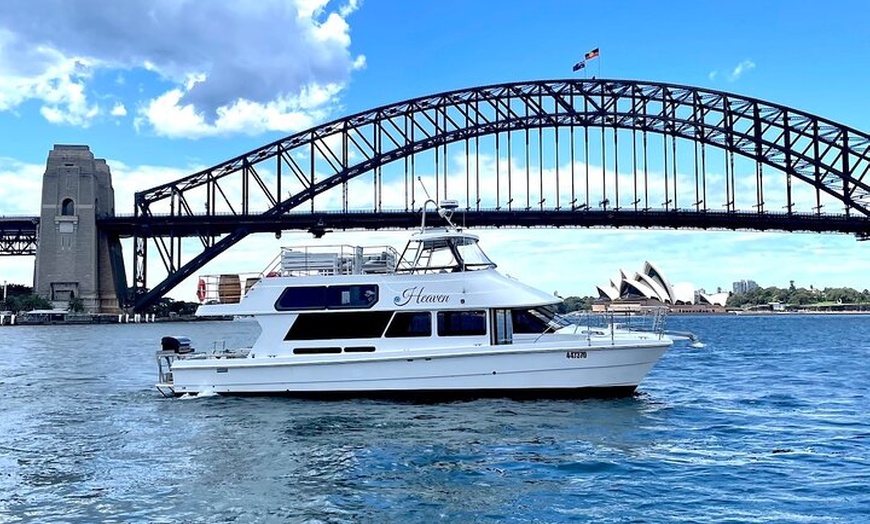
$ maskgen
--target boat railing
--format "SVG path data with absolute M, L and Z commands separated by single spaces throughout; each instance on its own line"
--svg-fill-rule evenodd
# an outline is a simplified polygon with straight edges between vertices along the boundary
M 390 246 L 317 245 L 319 246 L 303 246 L 283 247 L 281 251 L 263 271 L 256 273 L 205 275 L 200 276 L 197 288 L 197 298 L 201 304 L 230 304 L 237 303 L 263 278 L 286 276 L 325 276 L 371 274 L 391 274 L 395 272 L 399 257 L 397 251 Z
M 263 276 L 328 276 L 339 275 L 384 274 L 394 273 L 398 260 L 398 252 L 390 246 L 316 245 L 318 246 L 303 246 L 283 247 L 279 256 Z
M 613 335 L 617 332 L 639 332 L 652 333 L 661 338 L 665 333 L 666 320 L 669 312 L 667 306 L 644 306 L 630 311 L 610 309 L 603 311 L 580 311 L 558 317 L 559 321 L 569 323 L 579 328 L 595 329 L 599 335 Z
M 201 304 L 229 304 L 238 303 L 241 299 L 262 277 L 261 273 L 250 272 L 252 273 L 200 275 L 197 287 L 196 296 Z

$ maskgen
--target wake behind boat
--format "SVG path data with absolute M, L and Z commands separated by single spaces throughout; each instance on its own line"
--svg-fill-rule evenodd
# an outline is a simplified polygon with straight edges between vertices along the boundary
M 206 353 L 193 350 L 187 337 L 163 337 L 161 350 L 157 352 L 160 392 L 167 396 L 212 392 L 232 394 L 284 394 L 309 397 L 385 396 L 414 399 L 497 396 L 538 397 L 630 396 L 673 341 L 663 333 L 665 310 L 656 311 L 654 326 L 648 331 L 603 327 L 559 325 L 554 311 L 560 299 L 500 274 L 478 245 L 478 237 L 455 227 L 449 220 L 456 201 L 445 201 L 438 210 L 447 227 L 428 227 L 424 224 L 410 239 L 401 255 L 390 247 L 318 247 L 284 248 L 274 266 L 247 279 L 234 275 L 203 277 L 197 290 L 202 302 L 196 316 L 253 316 L 262 330 L 252 347 Z

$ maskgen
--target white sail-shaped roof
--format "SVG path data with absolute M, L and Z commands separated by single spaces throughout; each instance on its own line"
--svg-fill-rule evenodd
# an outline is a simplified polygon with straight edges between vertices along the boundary
M 637 297 L 641 297 L 649 299 L 659 299 L 657 292 L 645 282 L 639 278 L 639 275 L 635 274 L 633 278 L 623 280 L 620 289 L 620 297 L 625 298 L 633 296 Z
M 664 273 L 659 270 L 657 266 L 647 260 L 644 264 L 643 273 L 650 276 L 653 279 L 659 282 L 664 289 L 669 290 L 668 293 L 672 298 L 671 291 L 669 291 L 673 289 L 670 283 L 664 274 Z
M 609 286 L 596 286 L 599 296 L 599 298 L 613 300 L 617 300 L 619 297 L 619 289 L 612 284 Z
M 637 279 L 641 280 L 646 283 L 649 287 L 655 291 L 656 297 L 663 303 L 674 303 L 674 298 L 672 294 L 672 290 L 664 288 L 660 280 L 652 278 L 650 275 L 642 273 L 640 274 L 636 274 Z
M 653 263 L 645 261 L 642 272 L 630 273 L 624 269 L 619 268 L 617 276 L 611 279 L 608 285 L 596 286 L 600 298 L 612 300 L 636 298 L 658 299 L 662 303 L 687 305 L 695 303 L 694 288 L 691 283 L 680 283 L 673 286 L 662 271 Z M 720 302 L 724 303 L 724 299 L 717 296 L 713 300 Z

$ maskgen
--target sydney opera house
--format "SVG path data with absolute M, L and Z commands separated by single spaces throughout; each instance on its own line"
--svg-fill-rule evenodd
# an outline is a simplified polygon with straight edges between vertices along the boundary
M 611 279 L 607 285 L 597 287 L 599 305 L 621 304 L 625 305 L 632 304 L 648 305 L 653 304 L 661 304 L 669 306 L 673 311 L 724 311 L 724 306 L 729 294 L 725 292 L 711 294 L 701 291 L 696 293 L 694 287 L 688 283 L 680 283 L 672 285 L 662 271 L 653 264 L 647 261 L 644 265 L 642 271 L 631 273 L 621 269 L 616 277 Z

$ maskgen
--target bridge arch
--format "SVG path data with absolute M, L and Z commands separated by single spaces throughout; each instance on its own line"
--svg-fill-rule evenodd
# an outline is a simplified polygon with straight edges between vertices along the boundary
M 141 297 L 160 296 L 249 233 L 269 230 L 284 217 L 307 204 L 314 213 L 316 199 L 341 186 L 341 197 L 331 199 L 339 211 L 352 211 L 350 188 L 354 180 L 371 173 L 374 213 L 396 208 L 412 213 L 423 201 L 414 185 L 418 156 L 431 153 L 435 197 L 452 197 L 462 190 L 448 185 L 448 148 L 464 145 L 466 166 L 465 210 L 481 212 L 481 191 L 472 199 L 470 177 L 472 157 L 481 158 L 480 138 L 493 136 L 496 164 L 503 158 L 500 146 L 507 148 L 508 186 L 513 155 L 510 138 L 518 135 L 527 173 L 534 154 L 539 155 L 540 191 L 534 203 L 529 190 L 518 210 L 545 209 L 543 159 L 545 151 L 555 158 L 556 198 L 549 208 L 582 214 L 602 207 L 615 224 L 649 226 L 648 215 L 686 211 L 700 215 L 718 211 L 707 192 L 706 146 L 723 153 L 724 213 L 743 216 L 743 227 L 761 226 L 772 213 L 802 220 L 825 216 L 834 205 L 842 209 L 837 218 L 863 221 L 870 218 L 870 135 L 796 109 L 735 94 L 673 84 L 603 79 L 517 82 L 450 91 L 378 107 L 300 132 L 186 177 L 136 194 L 136 214 L 144 223 L 164 212 L 181 220 L 199 217 L 218 221 L 227 216 L 246 220 L 219 239 L 212 232 L 198 233 L 205 250 L 185 264 L 180 264 L 180 247 L 163 241 L 156 244 L 171 276 Z M 694 146 L 694 191 L 689 191 L 689 205 L 679 206 L 677 144 L 682 140 Z M 643 187 L 638 191 L 640 164 L 637 152 L 640 143 L 647 156 L 647 136 L 659 136 L 664 178 L 650 184 L 646 156 L 643 162 Z M 601 186 L 612 185 L 597 198 L 590 198 L 588 167 L 596 155 L 590 155 L 589 129 L 600 129 Z M 398 164 L 403 178 L 404 202 L 384 202 L 383 168 Z M 735 157 L 750 162 L 755 195 L 749 209 L 741 209 L 737 203 L 744 181 L 735 174 Z M 135 285 L 145 288 L 145 239 L 152 235 L 144 224 L 137 235 L 134 269 Z M 570 148 L 572 193 L 563 204 L 559 190 L 559 153 L 566 157 Z M 765 201 L 764 187 L 773 177 L 765 167 L 777 173 L 783 206 L 775 207 Z M 573 192 L 578 179 L 574 167 L 579 156 L 586 165 L 584 200 Z M 634 192 L 621 200 L 619 161 L 634 180 Z M 812 206 L 804 211 L 794 194 L 799 186 L 812 193 Z M 575 130 L 583 130 L 585 151 L 575 156 Z M 507 199 L 496 198 L 493 209 L 512 208 L 513 196 L 508 189 Z M 630 135 L 632 154 L 618 151 L 619 136 Z M 546 129 L 556 143 L 548 149 L 543 145 Z M 608 159 L 615 173 L 609 181 L 606 166 Z M 496 194 L 501 179 L 495 174 Z

